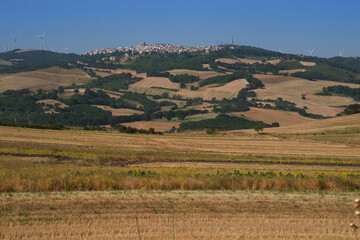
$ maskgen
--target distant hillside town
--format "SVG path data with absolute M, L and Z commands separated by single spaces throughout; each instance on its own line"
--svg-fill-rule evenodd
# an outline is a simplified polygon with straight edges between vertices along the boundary
M 144 42 L 143 43 L 137 46 L 126 47 L 112 48 L 105 48 L 97 50 L 95 50 L 85 53 L 85 55 L 105 54 L 109 53 L 120 52 L 131 52 L 132 54 L 136 53 L 140 54 L 145 53 L 150 53 L 154 52 L 159 53 L 177 53 L 188 52 L 203 51 L 207 52 L 216 51 L 222 48 L 221 46 L 208 46 L 190 47 L 168 44 L 151 44 L 149 45 Z

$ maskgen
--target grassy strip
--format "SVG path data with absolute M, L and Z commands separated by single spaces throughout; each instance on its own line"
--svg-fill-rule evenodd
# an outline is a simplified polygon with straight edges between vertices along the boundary
M 17 165 L 4 165 L 0 170 L 0 192 L 23 192 L 64 191 L 109 190 L 225 190 L 360 190 L 360 174 L 351 172 L 303 172 L 299 171 L 293 172 L 282 172 L 272 171 L 262 172 L 254 171 L 205 169 L 181 168 L 144 168 L 137 167 L 133 168 L 129 167 L 89 167 L 79 166 L 72 164 L 45 164 L 41 163 L 25 164 L 18 162 Z

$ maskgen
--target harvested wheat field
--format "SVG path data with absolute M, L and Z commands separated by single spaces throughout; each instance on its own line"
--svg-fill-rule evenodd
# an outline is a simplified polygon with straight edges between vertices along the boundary
M 250 107 L 250 111 L 243 112 L 231 113 L 231 115 L 238 116 L 244 116 L 249 119 L 251 120 L 262 121 L 266 123 L 270 124 L 274 122 L 277 122 L 282 126 L 294 125 L 307 122 L 316 121 L 316 120 L 304 117 L 300 115 L 296 112 L 289 112 L 277 110 Z
M 258 99 L 275 99 L 274 96 L 283 98 L 285 100 L 296 103 L 298 107 L 302 108 L 302 107 L 306 106 L 309 113 L 319 114 L 325 116 L 334 116 L 343 111 L 344 108 L 338 106 L 348 105 L 356 102 L 352 98 L 339 96 L 327 96 L 313 95 L 322 91 L 323 87 L 338 85 L 342 85 L 356 88 L 360 86 L 359 84 L 340 83 L 336 83 L 329 81 L 321 81 L 323 80 L 311 81 L 297 78 L 281 76 L 262 75 L 254 75 L 265 83 L 265 88 L 255 90 Z M 302 94 L 305 94 L 306 99 L 302 99 Z
M 304 66 L 316 66 L 316 63 L 314 62 L 300 61 L 300 65 L 301 64 Z
M 186 74 L 190 75 L 197 76 L 201 79 L 204 79 L 221 75 L 225 75 L 224 74 L 213 71 L 200 71 L 184 69 L 175 69 L 167 72 L 171 73 L 169 74 L 178 75 Z
M 238 93 L 241 89 L 245 88 L 248 83 L 246 79 L 237 79 L 221 86 L 213 85 L 207 85 L 203 87 L 198 90 L 194 91 L 187 89 L 182 89 L 177 92 L 172 93 L 172 95 L 180 95 L 184 97 L 185 98 L 195 98 L 200 97 L 207 100 L 211 100 L 213 98 L 220 100 L 224 98 L 232 98 L 236 97 Z
M 199 239 L 321 239 L 325 240 L 338 239 L 359 239 L 357 235 L 349 227 L 349 221 L 358 221 L 352 211 L 352 202 L 359 194 L 348 192 L 330 192 L 326 193 L 310 192 L 288 193 L 284 192 L 222 191 L 207 191 L 203 192 L 193 191 L 112 191 L 110 192 L 88 192 L 18 193 L 12 194 L 4 193 L 0 195 L 0 206 L 2 211 L 0 236 L 4 239 L 137 239 L 141 238 L 146 239 Z
M 294 69 L 292 70 L 280 70 L 279 73 L 283 73 L 292 74 L 298 72 L 304 72 L 307 70 L 305 69 Z
M 142 114 L 143 112 L 144 111 L 140 111 L 131 109 L 123 108 L 119 108 L 115 109 L 108 106 L 100 105 L 91 105 L 97 107 L 106 111 L 110 111 L 112 114 L 112 116 L 127 116 L 135 114 Z
M 74 83 L 79 84 L 84 83 L 90 80 L 90 77 L 83 71 L 79 69 L 64 69 L 57 67 L 50 67 L 52 68 L 38 70 L 34 71 L 17 73 L 13 74 L 0 74 L 0 92 L 2 92 L 11 89 L 15 90 L 27 88 L 32 89 L 40 89 L 38 88 L 47 89 L 56 89 L 60 86 L 68 86 Z
M 162 77 L 148 77 L 144 79 L 129 86 L 130 91 L 133 88 L 150 88 L 155 87 L 169 89 L 173 89 L 177 90 L 180 89 L 180 84 L 178 83 L 171 82 L 168 78 Z

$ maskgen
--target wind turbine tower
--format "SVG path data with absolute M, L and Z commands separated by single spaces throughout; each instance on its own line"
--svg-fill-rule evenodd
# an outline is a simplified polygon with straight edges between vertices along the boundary
M 43 39 L 45 35 L 45 33 L 42 34 L 44 35 L 35 35 L 35 36 L 40 38 L 40 50 L 42 50 Z
M 316 49 L 311 49 L 313 50 L 308 50 L 309 54 L 309 56 L 313 56 L 312 55 L 315 50 Z
M 64 48 L 65 53 L 68 54 L 69 52 L 67 51 L 71 48 L 68 47 L 66 48 Z
M 342 57 L 343 55 L 343 51 L 342 49 L 339 53 L 339 57 Z
M 16 44 L 16 40 L 18 39 L 14 38 L 13 41 L 13 50 L 15 50 Z

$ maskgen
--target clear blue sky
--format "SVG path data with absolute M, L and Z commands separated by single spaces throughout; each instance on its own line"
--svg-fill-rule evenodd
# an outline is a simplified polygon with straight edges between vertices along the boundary
M 189 46 L 208 45 L 214 45 L 218 42 L 230 42 L 233 35 L 235 43 L 254 46 L 278 51 L 280 49 L 285 52 L 306 54 L 308 50 L 315 49 L 314 55 L 324 57 L 337 56 L 342 49 L 344 56 L 360 56 L 360 13 L 360 1 L 356 0 L 218 0 L 97 0 L 1 0 L 0 7 L 0 51 L 4 51 L 4 46 L 8 45 L 12 49 L 12 39 L 16 36 L 18 48 L 39 48 L 39 39 L 33 35 L 46 33 L 44 40 L 44 48 L 63 52 L 65 47 L 70 47 L 71 52 L 81 53 L 91 50 L 107 47 L 129 46 L 136 45 L 144 41 L 148 43 L 169 43 Z

